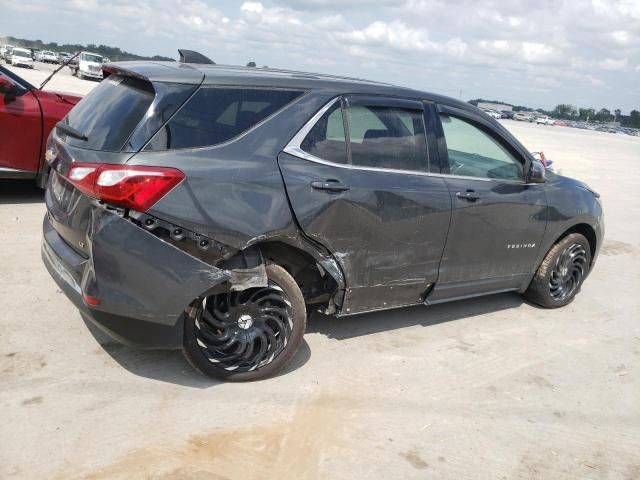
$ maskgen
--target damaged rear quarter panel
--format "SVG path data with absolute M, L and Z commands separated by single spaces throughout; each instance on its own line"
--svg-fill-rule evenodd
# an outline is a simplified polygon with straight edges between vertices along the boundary
M 119 315 L 173 325 L 195 297 L 216 285 L 226 281 L 231 277 L 230 273 L 207 264 L 165 242 L 126 219 L 105 209 L 95 208 L 93 212 L 91 242 L 91 272 L 86 272 L 85 290 L 101 299 L 100 310 Z M 129 285 L 136 288 L 123 290 L 122 285 Z
M 185 180 L 154 205 L 148 213 L 166 221 L 171 222 L 239 250 L 257 242 L 274 238 L 295 238 L 298 234 L 295 222 L 291 212 L 277 161 L 278 154 L 303 123 L 333 95 L 329 93 L 302 96 L 284 109 L 239 137 L 229 142 L 218 146 L 159 152 L 141 152 L 129 160 L 129 164 L 177 167 L 186 174 Z

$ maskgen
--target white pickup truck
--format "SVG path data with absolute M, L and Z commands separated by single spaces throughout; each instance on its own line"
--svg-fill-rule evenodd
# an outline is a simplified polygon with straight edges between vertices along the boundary
M 90 78 L 103 79 L 102 66 L 104 59 L 101 55 L 89 52 L 82 51 L 78 58 L 77 63 L 71 64 L 69 66 L 73 75 L 74 75 L 81 79 Z

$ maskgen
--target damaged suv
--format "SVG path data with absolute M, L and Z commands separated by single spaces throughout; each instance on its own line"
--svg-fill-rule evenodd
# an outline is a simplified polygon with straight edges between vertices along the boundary
M 86 317 L 121 342 L 144 347 L 182 349 L 190 363 L 205 375 L 232 380 L 253 380 L 276 374 L 293 358 L 302 340 L 309 311 L 341 316 L 411 305 L 437 303 L 498 292 L 517 291 L 542 307 L 560 307 L 571 301 L 594 264 L 604 234 L 599 196 L 581 182 L 547 172 L 504 127 L 471 105 L 445 97 L 374 82 L 286 71 L 174 63 L 128 62 L 105 66 L 106 79 L 76 106 L 51 134 L 46 153 L 49 169 L 42 255 L 50 274 Z

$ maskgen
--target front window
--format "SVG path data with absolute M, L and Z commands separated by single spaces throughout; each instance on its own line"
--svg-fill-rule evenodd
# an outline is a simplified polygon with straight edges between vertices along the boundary
M 13 53 L 13 55 L 20 57 L 24 57 L 25 58 L 29 57 L 30 58 L 31 56 L 29 52 L 21 50 L 14 50 Z
M 523 180 L 523 164 L 497 140 L 489 134 L 469 122 L 453 116 L 442 114 L 440 115 L 447 147 L 451 174 L 462 176 L 496 179 Z
M 81 56 L 81 60 L 85 61 L 90 62 L 102 63 L 102 59 L 103 57 L 98 55 L 87 53 L 83 53 Z

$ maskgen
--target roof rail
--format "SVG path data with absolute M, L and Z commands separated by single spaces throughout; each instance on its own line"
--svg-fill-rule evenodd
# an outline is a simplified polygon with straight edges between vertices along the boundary
M 178 49 L 180 57 L 179 62 L 182 63 L 207 64 L 215 64 L 215 62 L 198 52 L 192 50 L 182 49 Z

